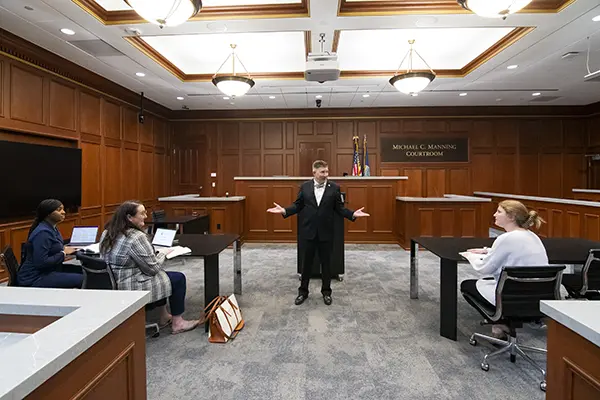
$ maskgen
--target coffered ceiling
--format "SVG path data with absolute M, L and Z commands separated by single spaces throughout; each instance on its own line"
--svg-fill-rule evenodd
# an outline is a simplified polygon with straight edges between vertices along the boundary
M 600 23 L 591 19 L 600 14 L 598 0 L 533 0 L 527 9 L 504 20 L 482 18 L 468 12 L 450 0 L 204 0 L 202 12 L 181 26 L 162 28 L 145 22 L 122 0 L 0 0 L 0 26 L 9 31 L 122 85 L 172 109 L 315 108 L 315 96 L 321 96 L 323 107 L 363 107 L 503 105 L 581 105 L 600 101 L 600 83 L 585 82 L 587 47 L 591 48 L 589 62 L 591 70 L 600 70 Z M 416 39 L 415 48 L 438 76 L 429 87 L 416 98 L 398 92 L 388 83 L 407 51 L 409 39 Z M 231 43 L 237 44 L 236 53 L 257 83 L 247 95 L 236 99 L 226 99 L 209 81 L 231 51 Z M 325 50 L 337 52 L 342 72 L 340 80 L 322 84 L 304 81 L 304 64 L 307 53 L 320 48 L 319 36 L 325 34 Z M 72 29 L 76 35 L 68 36 L 60 32 L 61 27 Z M 417 69 L 428 69 L 419 59 L 413 66 Z M 228 62 L 221 72 L 231 72 L 231 66 Z M 563 58 L 569 51 L 577 54 Z

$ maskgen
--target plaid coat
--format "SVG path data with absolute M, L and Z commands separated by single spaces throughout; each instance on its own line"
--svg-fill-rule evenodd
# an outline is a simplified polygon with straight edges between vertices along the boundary
M 151 292 L 151 303 L 169 297 L 173 291 L 167 274 L 162 269 L 162 265 L 165 260 L 165 254 L 156 254 L 146 234 L 136 229 L 129 229 L 125 235 L 118 236 L 111 250 L 107 253 L 102 255 L 105 260 L 111 267 L 114 273 L 117 284 L 119 290 L 143 290 Z M 102 242 L 105 236 L 106 230 L 99 241 Z

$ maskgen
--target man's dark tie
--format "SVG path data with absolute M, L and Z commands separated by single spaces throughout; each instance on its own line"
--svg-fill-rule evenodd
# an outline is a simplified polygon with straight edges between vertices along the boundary
M 325 183 L 315 183 L 315 188 L 318 189 L 323 188 L 325 185 Z

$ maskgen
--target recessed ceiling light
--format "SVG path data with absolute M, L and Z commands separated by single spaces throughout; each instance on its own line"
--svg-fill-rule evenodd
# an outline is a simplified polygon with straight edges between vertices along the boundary
M 227 96 L 225 96 L 224 95 L 223 100 L 228 100 L 231 98 Z
M 322 97 L 322 95 L 316 95 L 315 98 L 317 99 L 321 99 Z
M 518 65 L 514 64 L 516 65 L 511 65 L 507 66 L 507 69 L 511 70 L 514 69 L 518 68 Z
M 461 93 L 458 95 L 462 97 L 467 96 L 468 93 Z
M 363 98 L 367 98 L 371 96 L 368 94 L 363 94 L 362 96 Z
M 539 96 L 542 94 L 539 92 L 534 92 L 536 93 L 532 93 L 532 96 Z
M 136 76 L 141 77 L 145 77 L 146 74 L 142 72 L 136 72 Z
M 184 97 L 179 96 L 178 95 L 177 100 L 184 100 Z
M 411 93 L 410 95 L 413 97 L 417 97 L 418 95 L 418 93 Z
M 75 32 L 72 30 L 67 28 L 64 28 L 60 29 L 61 32 L 66 35 L 75 35 Z
M 600 22 L 600 15 L 598 15 L 594 17 L 591 19 L 595 22 Z
M 273 96 L 269 96 L 269 99 L 274 99 L 277 97 Z

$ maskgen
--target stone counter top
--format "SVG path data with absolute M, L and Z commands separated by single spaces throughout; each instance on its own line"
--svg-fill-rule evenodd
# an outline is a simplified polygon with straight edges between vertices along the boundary
M 54 375 L 116 328 L 144 306 L 150 298 L 149 291 L 112 291 L 7 287 L 0 287 L 0 314 L 47 316 L 60 317 L 59 319 L 34 333 L 30 334 L 0 332 L 0 396 L 0 400 L 13 400 L 22 399 Z
M 561 204 L 577 205 L 593 207 L 600 207 L 600 202 L 589 201 L 568 199 L 554 198 L 541 197 L 510 194 L 499 193 L 489 192 L 474 192 L 475 195 L 480 196 L 495 197 L 499 197 L 509 199 L 525 200 L 536 201 L 540 201 Z
M 559 301 L 540 301 L 540 308 L 541 311 L 556 321 L 583 337 L 600 348 L 600 302 L 593 301 L 561 300 Z
M 327 178 L 333 181 L 358 180 L 406 180 L 409 178 L 406 176 L 365 176 L 367 177 L 359 176 L 349 176 L 341 177 L 335 176 L 331 176 Z M 284 180 L 295 181 L 305 181 L 313 179 L 313 177 L 301 177 L 279 176 L 274 176 L 272 177 L 234 177 L 234 180 L 262 181 Z
M 491 202 L 491 199 L 478 197 L 457 195 L 444 195 L 444 197 L 415 197 L 399 196 L 395 199 L 399 201 L 410 202 L 478 202 L 482 203 L 487 202 Z
M 571 190 L 573 191 L 571 192 L 580 193 L 589 193 L 600 194 L 600 190 L 592 189 L 579 189 L 575 188 Z
M 197 194 L 188 194 L 184 195 L 172 196 L 158 198 L 159 201 L 170 201 L 199 202 L 217 202 L 221 201 L 226 202 L 235 202 L 245 200 L 245 196 L 240 196 L 218 197 L 201 197 Z

